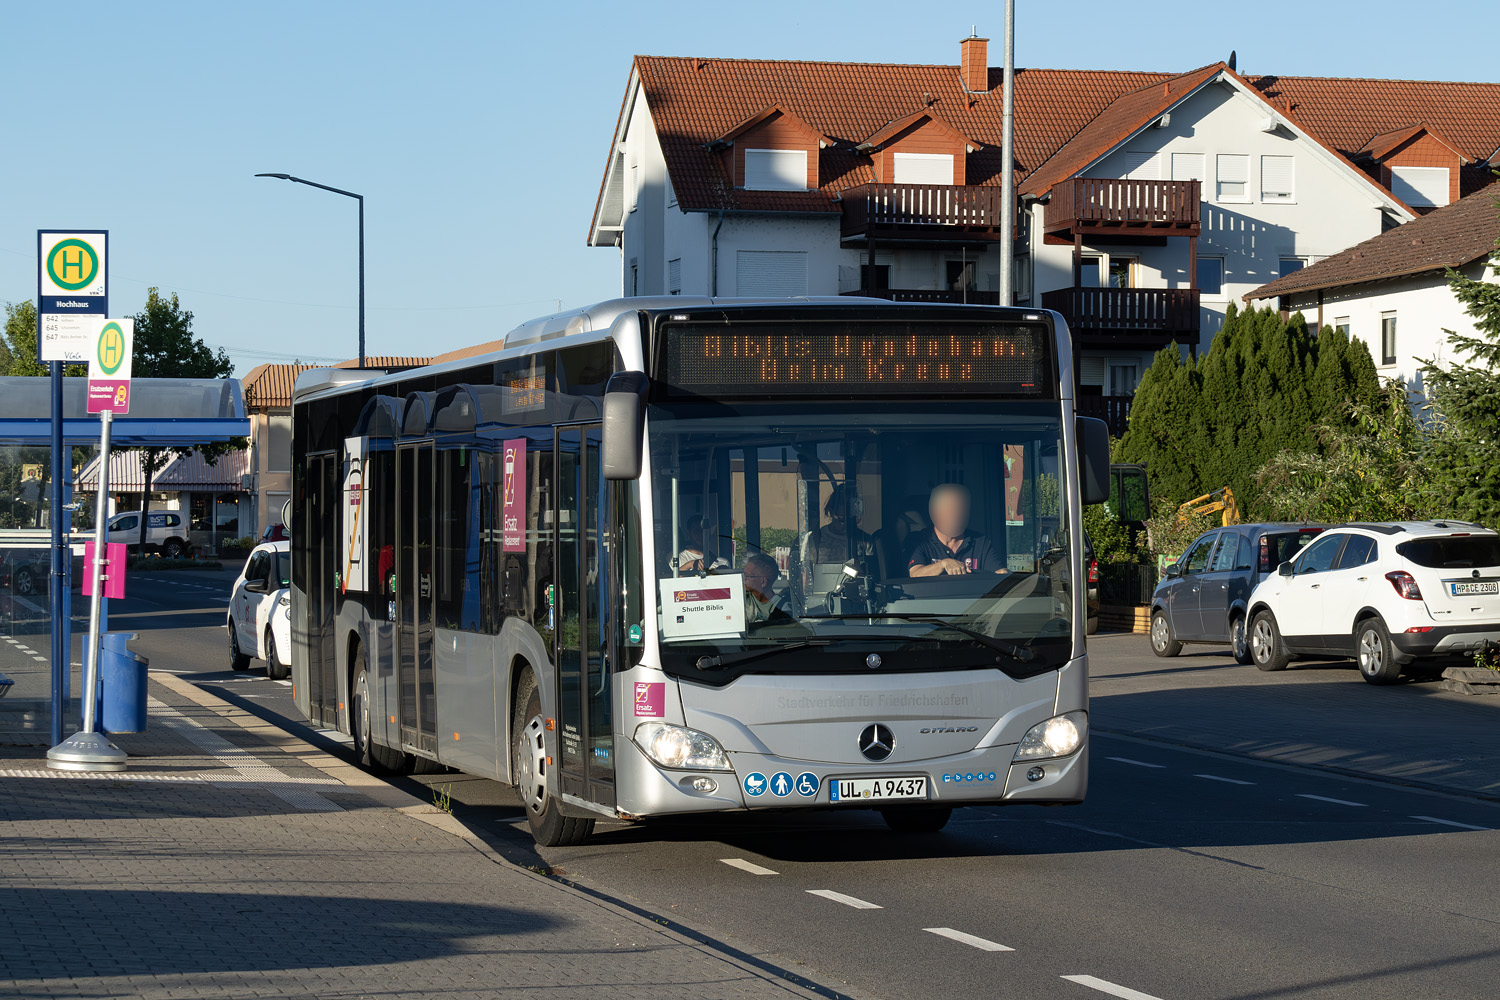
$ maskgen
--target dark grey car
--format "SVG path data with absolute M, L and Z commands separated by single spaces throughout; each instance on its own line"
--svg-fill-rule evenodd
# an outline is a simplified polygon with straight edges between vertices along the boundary
M 1247 637 L 1245 613 L 1250 594 L 1264 577 L 1273 573 L 1327 526 L 1307 524 L 1264 523 L 1236 525 L 1214 529 L 1196 538 L 1177 561 L 1170 566 L 1154 590 L 1151 603 L 1151 645 L 1157 656 L 1177 656 L 1185 643 L 1229 644 L 1238 663 L 1252 663 Z

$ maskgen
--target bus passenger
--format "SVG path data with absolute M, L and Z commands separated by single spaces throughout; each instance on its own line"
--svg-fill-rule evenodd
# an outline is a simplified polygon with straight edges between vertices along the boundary
M 783 596 L 774 594 L 774 586 L 780 575 L 779 568 L 773 558 L 762 552 L 756 552 L 747 558 L 743 572 L 745 590 L 744 599 L 747 625 L 759 622 L 790 618 Z
M 970 512 L 970 494 L 967 488 L 959 484 L 940 484 L 932 490 L 929 501 L 929 515 L 934 527 L 918 537 L 909 559 L 909 577 L 926 577 L 979 573 L 1007 573 L 999 554 L 982 534 L 967 531 Z
M 824 514 L 829 520 L 813 533 L 811 545 L 812 555 L 811 562 L 818 564 L 842 564 L 851 559 L 864 563 L 874 551 L 872 538 L 858 527 L 863 514 L 863 501 L 853 484 L 841 483 L 834 486 L 824 506 Z

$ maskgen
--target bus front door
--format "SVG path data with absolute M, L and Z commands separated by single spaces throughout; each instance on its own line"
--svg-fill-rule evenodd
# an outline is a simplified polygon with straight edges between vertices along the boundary
M 398 447 L 398 481 L 400 485 L 396 571 L 399 613 L 398 632 L 398 677 L 401 743 L 432 753 L 436 751 L 434 679 L 432 651 L 434 595 L 433 534 L 434 487 L 432 442 L 424 442 Z
M 615 803 L 613 753 L 612 688 L 604 638 L 609 621 L 608 574 L 602 550 L 608 514 L 606 483 L 601 474 L 599 425 L 558 428 L 556 440 L 557 500 L 558 505 L 556 559 L 558 626 L 555 633 L 562 791 L 612 808 Z

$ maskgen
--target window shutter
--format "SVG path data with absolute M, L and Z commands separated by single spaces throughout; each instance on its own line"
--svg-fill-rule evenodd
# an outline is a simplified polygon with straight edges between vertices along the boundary
M 749 190 L 807 190 L 807 152 L 803 150 L 770 150 L 748 149 L 744 153 L 745 188 Z
M 668 293 L 674 295 L 681 294 L 682 287 L 681 278 L 681 258 L 675 258 L 668 261 Z
M 1107 371 L 1107 360 L 1103 357 L 1085 356 L 1080 359 L 1080 384 L 1094 386 L 1102 386 L 1106 383 Z
M 1261 201 L 1266 202 L 1292 202 L 1294 198 L 1294 157 L 1287 155 L 1262 155 L 1261 160 Z
M 744 297 L 781 298 L 807 294 L 807 253 L 803 251 L 761 251 L 739 250 L 736 256 L 736 295 Z
M 1396 197 L 1413 207 L 1433 207 L 1449 204 L 1450 172 L 1448 168 L 1435 167 L 1391 166 L 1392 177 L 1391 190 Z
M 1177 181 L 1197 180 L 1201 182 L 1206 179 L 1205 154 L 1199 153 L 1173 153 L 1171 159 L 1172 180 Z
M 894 183 L 905 184 L 925 184 L 952 185 L 954 181 L 954 158 L 952 154 L 928 154 L 894 153 L 893 158 Z
M 1161 180 L 1160 160 L 1157 153 L 1125 152 L 1120 155 L 1125 168 L 1124 178 L 1134 180 Z

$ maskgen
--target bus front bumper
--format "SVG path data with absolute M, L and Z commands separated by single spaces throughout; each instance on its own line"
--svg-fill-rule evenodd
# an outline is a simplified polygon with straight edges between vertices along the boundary
M 826 764 L 792 760 L 762 754 L 730 752 L 733 771 L 673 771 L 660 768 L 632 744 L 624 744 L 618 763 L 623 771 L 617 787 L 636 789 L 635 795 L 618 803 L 619 815 L 628 819 L 734 810 L 836 809 L 930 805 L 1072 804 L 1084 801 L 1088 777 L 1088 747 L 1087 743 L 1068 757 L 1013 763 L 1016 744 L 984 748 L 935 759 L 894 764 Z M 833 782 L 924 777 L 925 797 L 885 800 L 869 797 L 833 801 Z

